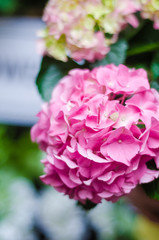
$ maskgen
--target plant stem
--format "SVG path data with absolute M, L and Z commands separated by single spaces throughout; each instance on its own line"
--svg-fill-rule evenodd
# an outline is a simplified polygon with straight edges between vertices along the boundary
M 154 42 L 156 43 L 152 43 L 141 46 L 138 46 L 128 50 L 127 52 L 127 56 L 131 56 L 136 55 L 142 53 L 144 53 L 157 50 L 158 48 L 159 50 L 159 42 Z

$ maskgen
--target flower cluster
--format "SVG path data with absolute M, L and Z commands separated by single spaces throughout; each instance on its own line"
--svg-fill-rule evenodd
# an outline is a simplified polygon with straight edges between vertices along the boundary
M 40 33 L 41 39 L 40 50 L 43 54 L 47 54 L 59 60 L 66 61 L 68 56 L 77 61 L 85 59 L 91 62 L 102 59 L 109 51 L 109 45 L 117 40 L 119 32 L 129 23 L 134 27 L 138 27 L 138 21 L 134 14 L 136 11 L 140 10 L 140 5 L 138 0 L 121 0 L 123 1 L 115 0 L 86 0 L 88 1 L 80 0 L 72 0 L 68 1 L 64 0 L 49 0 L 44 12 L 43 19 L 46 23 L 47 26 L 45 30 Z
M 71 198 L 84 202 L 88 199 L 98 204 L 103 198 L 111 201 L 115 201 L 120 197 L 130 192 L 137 184 L 146 183 L 151 181 L 159 176 L 159 143 L 159 95 L 155 90 L 150 88 L 146 72 L 142 69 L 130 69 L 123 65 L 116 66 L 112 65 L 103 66 L 96 68 L 91 71 L 86 69 L 85 70 L 75 69 L 69 72 L 68 76 L 64 77 L 54 89 L 49 103 L 45 103 L 42 110 L 38 115 L 39 120 L 33 127 L 31 131 L 32 140 L 38 142 L 40 146 L 47 154 L 46 159 L 42 161 L 45 166 L 45 175 L 41 177 L 43 182 L 52 186 L 58 191 L 68 195 Z M 156 165 L 156 170 L 148 168 L 148 162 L 154 161 Z
M 141 14 L 143 18 L 152 19 L 150 20 L 154 21 L 154 27 L 155 29 L 159 29 L 159 1 L 157 0 L 141 0 L 142 7 L 142 11 Z

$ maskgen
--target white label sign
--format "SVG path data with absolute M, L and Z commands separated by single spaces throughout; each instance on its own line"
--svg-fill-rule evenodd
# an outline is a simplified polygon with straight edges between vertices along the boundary
M 32 18 L 0 18 L 0 122 L 5 123 L 21 125 L 32 125 L 36 120 L 35 116 L 41 107 L 42 101 L 36 87 L 35 83 L 35 79 L 39 69 L 41 60 L 41 56 L 38 55 L 36 49 L 36 44 L 37 40 L 36 33 L 39 29 L 43 28 L 43 24 L 40 19 Z

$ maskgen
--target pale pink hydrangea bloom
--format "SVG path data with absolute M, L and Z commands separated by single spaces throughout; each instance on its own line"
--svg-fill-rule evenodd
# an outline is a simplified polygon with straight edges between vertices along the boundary
M 47 27 L 41 36 L 45 44 L 44 54 L 47 54 L 59 60 L 67 61 L 67 55 L 77 61 L 85 59 L 91 62 L 102 59 L 109 52 L 109 45 L 115 42 L 120 31 L 129 23 L 134 27 L 138 27 L 138 21 L 134 14 L 136 12 L 140 10 L 139 0 L 91 0 L 73 0 L 69 1 L 63 0 L 49 0 L 44 11 L 43 19 L 46 23 Z M 106 34 L 112 35 L 112 37 L 106 37 Z
M 155 29 L 159 29 L 159 1 L 157 0 L 140 0 L 141 2 L 141 10 L 142 8 L 141 13 L 142 17 L 146 19 L 152 19 L 150 20 L 154 21 L 154 27 Z
M 115 201 L 122 196 L 129 193 L 137 184 L 146 183 L 151 181 L 159 176 L 159 171 L 149 169 L 145 163 L 153 159 L 159 169 L 159 95 L 155 90 L 150 88 L 146 72 L 142 69 L 137 70 L 128 68 L 123 65 L 116 66 L 112 65 L 97 67 L 93 71 L 76 69 L 70 71 L 68 76 L 64 77 L 54 89 L 49 103 L 45 103 L 41 111 L 38 115 L 39 120 L 33 127 L 31 131 L 32 140 L 37 142 L 40 146 L 47 154 L 46 159 L 42 161 L 45 166 L 45 175 L 40 178 L 43 182 L 52 186 L 58 191 L 68 195 L 71 198 L 84 202 L 88 199 L 98 204 L 103 198 L 111 201 Z

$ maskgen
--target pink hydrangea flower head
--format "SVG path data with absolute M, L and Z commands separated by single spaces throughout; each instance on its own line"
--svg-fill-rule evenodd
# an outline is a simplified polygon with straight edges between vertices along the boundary
M 98 204 L 103 198 L 111 201 L 115 201 L 122 196 L 129 193 L 137 184 L 149 182 L 159 176 L 159 171 L 155 170 L 150 170 L 147 166 L 147 162 L 153 159 L 159 168 L 159 97 L 157 92 L 150 88 L 146 72 L 142 69 L 130 69 L 123 65 L 116 66 L 112 64 L 96 68 L 91 71 L 86 69 L 85 70 L 75 69 L 69 72 L 68 76 L 64 77 L 54 89 L 52 95 L 50 102 L 45 104 L 38 116 L 39 120 L 33 127 L 31 131 L 32 140 L 37 142 L 46 153 L 46 158 L 42 161 L 45 166 L 45 175 L 41 177 L 43 182 L 52 186 L 58 191 L 84 203 L 88 199 Z
M 130 24 L 134 27 L 138 27 L 138 21 L 134 14 L 136 12 L 141 9 L 140 8 L 139 0 L 132 1 L 132 0 L 117 1 L 111 0 L 89 0 L 85 1 L 81 0 L 73 0 L 69 1 L 49 0 L 44 11 L 43 19 L 47 26 L 41 37 L 45 46 L 43 53 L 53 57 L 59 60 L 67 61 L 67 55 L 77 61 L 80 61 L 84 59 L 92 62 L 104 58 L 109 50 L 109 45 L 113 43 L 117 40 L 119 32 L 128 24 Z M 110 37 L 105 37 L 107 33 Z

